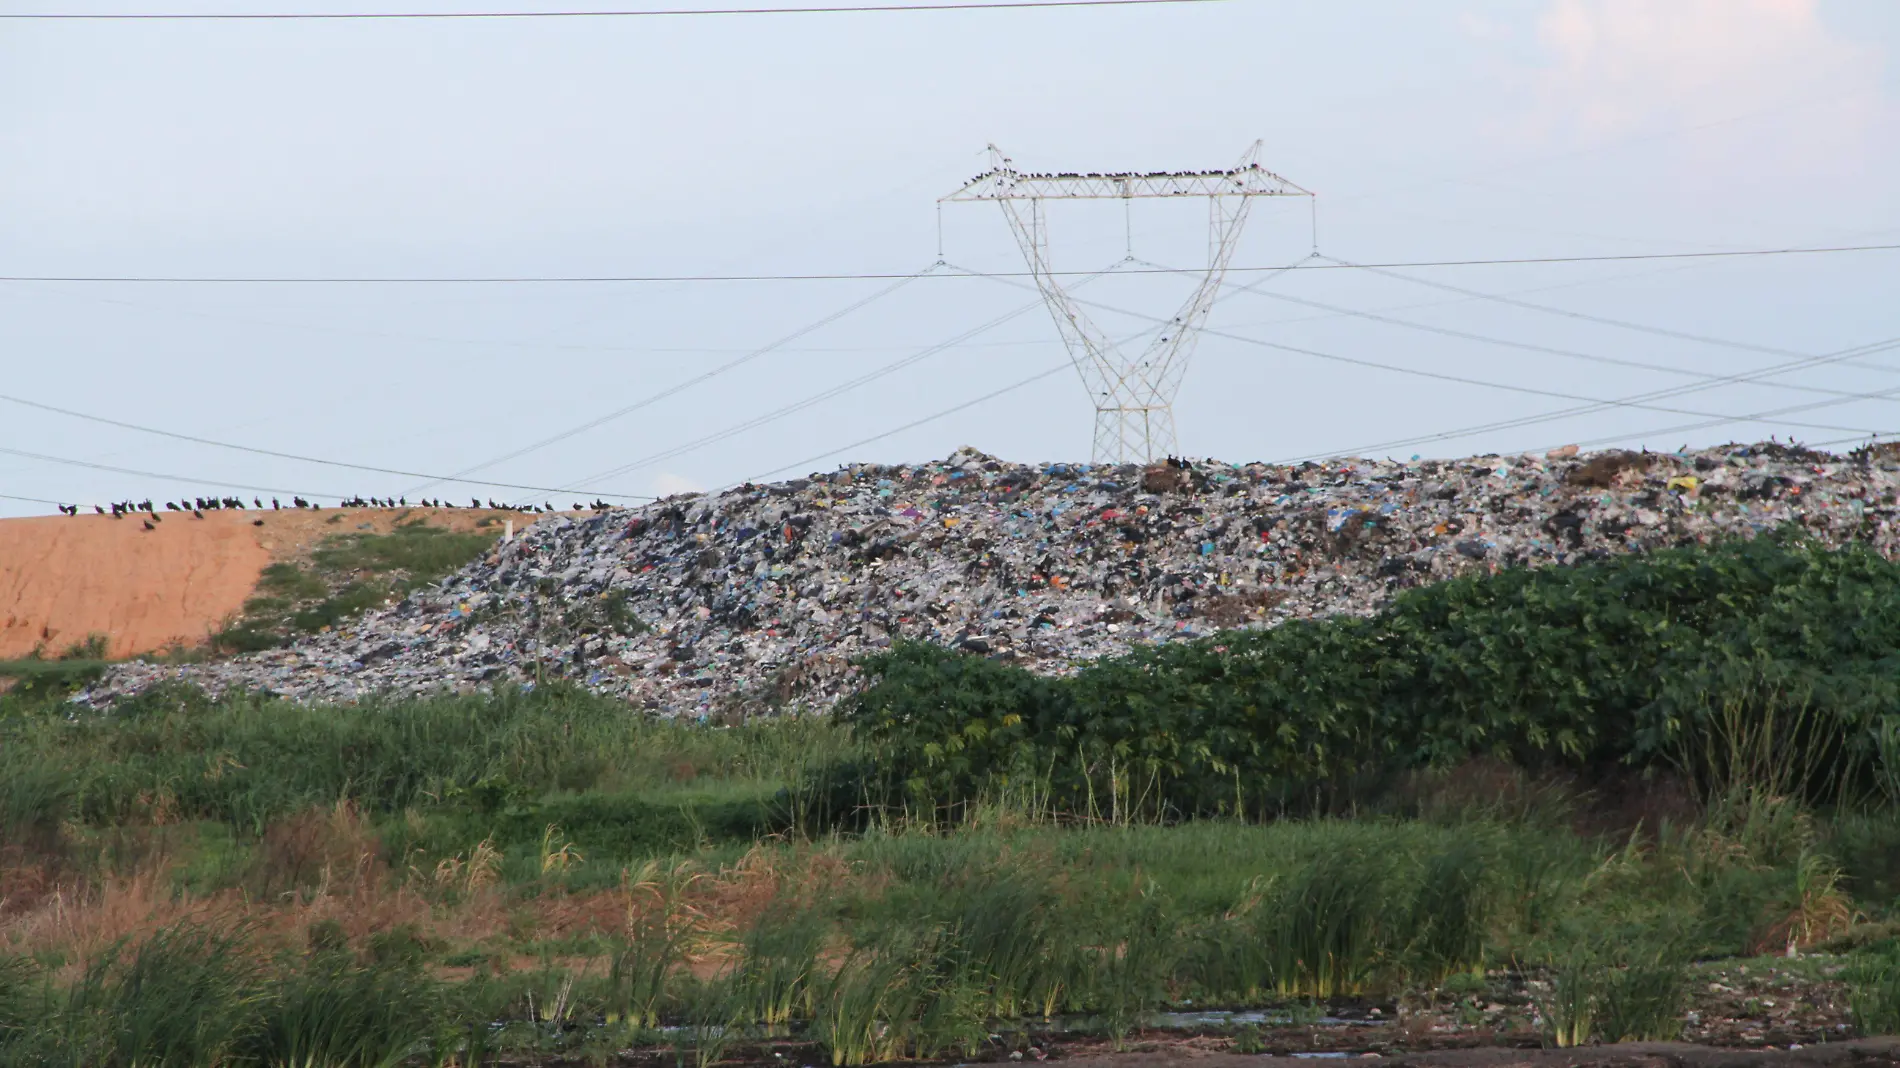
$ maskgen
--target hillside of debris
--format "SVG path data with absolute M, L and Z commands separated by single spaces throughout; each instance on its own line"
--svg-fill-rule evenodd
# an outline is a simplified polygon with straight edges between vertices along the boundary
M 169 679 L 213 691 L 263 691 L 308 701 L 567 681 L 665 715 L 731 720 L 774 711 L 823 709 L 857 685 L 856 658 L 901 638 L 929 641 L 1060 675 L 1091 659 L 1238 627 L 1376 610 L 1399 590 L 1476 571 L 1543 566 L 1755 534 L 1794 523 L 1830 546 L 1857 540 L 1893 556 L 1900 456 L 1876 448 L 1841 456 L 1771 442 L 1671 454 L 1604 452 L 1403 461 L 1358 459 L 1288 465 L 1177 461 L 1153 465 L 1011 464 L 966 448 L 937 463 L 847 466 L 831 474 L 667 500 L 585 518 L 549 517 L 438 584 L 293 645 L 209 664 L 123 664 L 77 698 L 101 706 Z

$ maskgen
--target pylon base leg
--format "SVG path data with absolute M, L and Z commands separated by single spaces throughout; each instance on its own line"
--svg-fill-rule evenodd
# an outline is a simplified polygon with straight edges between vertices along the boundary
M 1176 449 L 1175 426 L 1171 406 L 1098 408 L 1096 412 L 1092 462 L 1100 464 L 1151 463 L 1173 454 Z

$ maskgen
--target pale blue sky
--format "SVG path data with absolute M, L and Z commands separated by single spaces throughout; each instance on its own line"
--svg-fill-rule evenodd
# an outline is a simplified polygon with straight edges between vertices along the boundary
M 1355 262 L 1900 243 L 1900 7 L 1887 0 L 1549 0 L 1426 3 L 1237 1 L 1193 6 L 666 20 L 182 23 L 0 22 L 0 275 L 637 274 L 918 271 L 936 259 L 936 199 L 979 170 L 991 140 L 1032 170 L 1223 167 L 1259 137 L 1265 165 L 1320 193 L 1320 251 Z M 434 472 L 470 467 L 621 407 L 849 307 L 885 282 L 299 288 L 0 283 L 0 393 L 186 433 L 376 466 Z M 1563 351 L 1707 375 L 1740 373 L 1791 358 L 1608 327 L 1350 271 L 1292 274 L 1215 306 L 1211 329 L 1357 360 L 1574 396 L 1621 398 L 1694 378 L 1500 346 L 1331 313 L 1314 302 Z M 1900 336 L 1900 252 L 1829 256 L 1416 271 L 1433 281 L 1783 352 L 1818 354 Z M 1242 461 L 1329 453 L 1573 408 L 1577 402 L 1380 370 L 1209 335 L 1201 344 L 1178 403 L 1183 452 Z M 992 280 L 924 279 L 678 396 L 486 471 L 497 481 L 562 485 L 664 453 L 968 332 L 1032 299 Z M 1049 317 L 1036 309 L 831 400 L 588 486 L 631 493 L 723 484 L 825 453 L 997 389 L 1067 359 Z M 0 453 L 0 494 L 77 501 L 215 491 L 228 484 L 411 497 L 418 480 L 347 472 L 152 437 L 0 402 L 0 447 L 192 477 L 186 483 L 97 472 Z M 1791 433 L 1814 442 L 1900 427 L 1900 397 L 1843 403 L 1827 392 L 1900 391 L 1900 349 L 1848 363 L 1653 403 L 1730 416 L 1826 402 L 1783 419 L 1845 428 L 1836 432 L 1770 420 L 1673 431 L 1699 417 L 1617 409 L 1378 450 L 1397 455 L 1513 451 L 1600 439 L 1662 447 Z M 940 457 L 963 443 L 1018 460 L 1087 459 L 1091 411 L 1074 375 L 1061 373 L 943 419 L 810 464 Z M 1123 256 L 1121 207 L 1090 203 L 1051 210 L 1057 266 L 1092 271 Z M 1203 216 L 1190 204 L 1137 204 L 1131 231 L 1136 256 L 1191 267 L 1206 253 Z M 1019 254 L 994 206 L 945 209 L 946 259 L 971 270 L 1020 270 Z M 1263 202 L 1235 263 L 1284 264 L 1309 250 L 1305 204 Z M 85 0 L 92 10 L 340 10 L 324 0 Z M 1153 276 L 1095 282 L 1091 299 L 1168 314 L 1185 284 Z M 3 11 L 73 10 L 82 0 L 0 0 Z M 481 8 L 481 0 L 403 0 L 408 10 Z M 1102 312 L 1105 328 L 1132 334 L 1143 321 Z M 0 498 L 0 515 L 50 510 Z

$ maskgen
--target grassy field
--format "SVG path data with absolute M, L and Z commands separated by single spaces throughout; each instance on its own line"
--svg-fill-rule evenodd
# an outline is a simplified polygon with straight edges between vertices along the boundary
M 316 709 L 171 691 L 150 694 L 108 716 L 73 718 L 48 701 L 10 700 L 0 743 L 0 1063 L 373 1064 L 594 1059 L 639 1046 L 711 1063 L 776 1038 L 841 1064 L 968 1055 L 1045 1017 L 1087 1018 L 1082 1030 L 1117 1042 L 1164 1006 L 1280 1006 L 1292 1020 L 1346 1005 L 1389 1005 L 1463 991 L 1489 1001 L 1517 989 L 1522 1017 L 1499 1025 L 1561 1041 L 1671 1036 L 1681 1029 L 1692 962 L 1872 942 L 1850 958 L 1863 1026 L 1893 1029 L 1900 959 L 1884 951 L 1900 862 L 1900 818 L 1876 807 L 1824 812 L 1763 794 L 1694 806 L 1662 784 L 1621 784 L 1616 804 L 1579 781 L 1535 780 L 1492 762 L 1414 777 L 1348 818 L 1117 824 L 1056 818 L 1004 795 L 969 806 L 958 825 L 918 824 L 896 810 L 860 815 L 850 831 L 824 825 L 827 770 L 867 756 L 841 720 L 779 720 L 726 729 L 638 720 L 610 702 L 558 691 Z
M 83 659 L 0 666 L 24 681 L 0 697 L 0 1065 L 797 1064 L 982 1059 L 1154 1042 L 1173 1012 L 1264 1008 L 1264 1016 L 1188 1018 L 1215 1045 L 1235 1050 L 1404 1048 L 1491 1042 L 1559 1045 L 1683 1035 L 1745 1045 L 1900 1032 L 1900 812 L 1891 793 L 1894 715 L 1859 691 L 1762 701 L 1758 673 L 1741 677 L 1747 702 L 1714 695 L 1673 746 L 1645 749 L 1600 731 L 1589 750 L 1446 740 L 1479 720 L 1480 709 L 1352 755 L 1314 752 L 1361 736 L 1300 729 L 1261 749 L 1196 731 L 1236 721 L 1281 679 L 1246 644 L 1209 645 L 1100 665 L 1101 677 L 1046 685 L 985 662 L 901 649 L 871 673 L 872 690 L 837 715 L 720 727 L 644 719 L 619 704 L 561 688 L 326 707 L 158 688 L 105 713 L 73 711 L 59 690 L 97 665 Z M 1864 622 L 1887 575 L 1867 559 L 1794 559 L 1759 596 L 1839 624 L 1842 601 Z M 1526 597 L 1451 589 L 1462 610 L 1415 641 L 1509 631 Z M 1285 787 L 1343 758 L 1363 766 L 1322 796 Z M 1467 682 L 1441 672 L 1417 705 L 1461 701 Z M 1350 722 L 1353 679 L 1309 679 L 1338 690 L 1323 716 Z M 1739 602 L 1749 633 L 1801 623 Z M 1817 653 L 1835 678 L 1886 670 Z M 1337 635 L 1286 631 L 1295 650 L 1325 648 Z M 1154 720 L 1084 701 L 1152 704 Z M 1571 686 L 1548 671 L 1518 691 L 1533 706 L 1536 686 Z M 1619 724 L 1645 722 L 1626 685 L 1623 693 Z M 1786 678 L 1806 664 L 1777 639 Z M 1723 616 L 1698 627 L 1705 653 Z

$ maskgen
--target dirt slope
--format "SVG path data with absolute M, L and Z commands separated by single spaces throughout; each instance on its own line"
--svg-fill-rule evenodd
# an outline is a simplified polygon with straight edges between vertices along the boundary
M 162 649 L 174 643 L 198 644 L 240 610 L 267 564 L 303 557 L 327 535 L 363 530 L 385 533 L 398 522 L 418 519 L 453 530 L 472 530 L 483 519 L 512 520 L 519 531 L 533 516 L 470 510 L 398 509 L 210 512 L 200 521 L 185 513 L 163 513 L 152 531 L 138 515 L 119 520 L 97 515 L 0 519 L 0 660 L 25 656 L 40 646 L 50 657 L 96 633 L 109 637 L 109 656 L 122 657 Z

